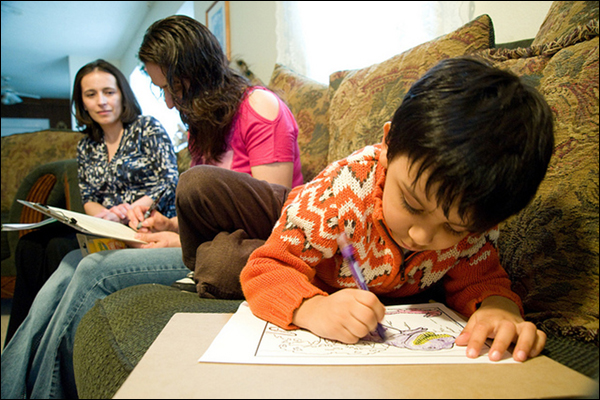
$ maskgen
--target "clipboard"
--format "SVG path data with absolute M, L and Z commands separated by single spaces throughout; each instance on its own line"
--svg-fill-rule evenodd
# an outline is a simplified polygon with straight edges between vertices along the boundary
M 135 238 L 136 231 L 128 226 L 117 222 L 106 220 L 81 213 L 60 208 L 22 200 L 17 200 L 18 202 L 39 212 L 55 220 L 65 224 L 83 233 L 96 236 L 112 238 L 122 240 L 126 242 L 132 242 L 145 244 L 146 242 Z M 19 224 L 3 224 L 3 230 L 7 229 L 18 230 Z M 40 226 L 47 224 L 49 220 L 45 220 L 40 223 Z M 29 229 L 24 227 L 20 229 Z

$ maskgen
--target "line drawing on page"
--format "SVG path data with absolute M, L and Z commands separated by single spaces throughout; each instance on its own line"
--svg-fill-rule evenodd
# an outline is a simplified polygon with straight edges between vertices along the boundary
M 466 356 L 465 346 L 456 346 L 455 340 L 467 324 L 466 319 L 441 303 L 431 303 L 387 306 L 385 316 L 381 324 L 387 326 L 384 341 L 378 335 L 365 337 L 356 344 L 347 344 L 321 338 L 307 330 L 299 329 L 285 330 L 254 315 L 247 302 L 243 302 L 221 330 L 210 346 L 200 358 L 199 362 L 294 365 L 366 365 L 492 363 L 487 356 L 492 342 L 488 339 L 477 358 L 470 358 Z M 516 363 L 507 350 L 503 355 L 501 363 Z
M 437 305 L 421 305 L 417 307 L 403 306 L 390 306 L 386 308 L 386 315 L 383 324 L 388 326 L 384 341 L 377 334 L 369 335 L 355 344 L 346 344 L 318 337 L 304 330 L 285 330 L 267 322 L 255 353 L 255 357 L 288 357 L 293 354 L 294 356 L 321 357 L 353 356 L 360 357 L 364 356 L 387 357 L 413 357 L 417 351 L 420 356 L 429 354 L 439 356 L 446 352 L 449 357 L 456 353 L 464 357 L 464 349 L 456 349 L 454 345 L 455 339 L 465 327 L 465 321 Z

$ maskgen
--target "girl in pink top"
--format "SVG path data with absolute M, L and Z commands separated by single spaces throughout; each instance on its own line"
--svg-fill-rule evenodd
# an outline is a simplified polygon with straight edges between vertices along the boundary
M 241 103 L 231 129 L 228 148 L 220 162 L 214 165 L 252 175 L 252 167 L 269 164 L 282 163 L 292 163 L 292 188 L 303 183 L 303 179 L 297 139 L 298 133 L 298 127 L 293 115 L 285 103 L 274 94 L 264 87 L 256 86 L 248 89 Z M 272 120 L 266 118 L 252 107 L 250 99 L 257 90 L 265 91 L 275 97 L 278 103 L 278 109 L 277 116 Z M 204 164 L 202 157 L 192 159 L 192 166 Z
M 250 85 L 249 81 L 232 69 L 216 38 L 205 26 L 192 18 L 180 15 L 175 15 L 158 21 L 148 28 L 138 54 L 154 84 L 163 90 L 165 101 L 169 108 L 177 108 L 189 131 L 189 150 L 192 156 L 192 168 L 181 176 L 187 175 L 189 181 L 202 172 L 201 166 L 218 166 L 225 170 L 240 172 L 259 180 L 290 189 L 303 183 L 299 147 L 297 141 L 298 127 L 291 111 L 279 97 L 264 87 Z M 144 222 L 140 239 L 149 242 L 143 247 L 168 247 L 183 246 L 186 253 L 184 239 L 180 237 L 180 218 L 167 219 L 157 212 Z M 133 221 L 143 221 L 144 209 L 136 208 L 130 212 Z M 180 180 L 178 188 L 178 194 L 184 186 Z
M 142 226 L 151 231 L 139 238 L 151 243 L 145 247 L 181 246 L 183 263 L 195 273 L 194 278 L 199 294 L 215 297 L 241 297 L 239 274 L 251 251 L 260 245 L 269 235 L 291 188 L 303 183 L 297 138 L 299 129 L 290 110 L 274 93 L 263 87 L 252 87 L 247 80 L 232 69 L 217 40 L 205 26 L 192 18 L 180 15 L 175 15 L 156 22 L 148 28 L 138 54 L 154 84 L 163 89 L 167 107 L 178 109 L 189 130 L 189 149 L 193 158 L 192 167 L 180 176 L 176 196 L 177 217 L 168 220 L 156 212 L 144 221 L 141 207 L 132 211 L 132 223 L 143 221 Z M 231 278 L 232 286 L 227 288 L 210 279 Z M 219 268 L 208 278 L 206 272 L 217 264 L 229 267 L 227 271 Z M 216 262 L 210 262 L 212 253 L 218 255 Z

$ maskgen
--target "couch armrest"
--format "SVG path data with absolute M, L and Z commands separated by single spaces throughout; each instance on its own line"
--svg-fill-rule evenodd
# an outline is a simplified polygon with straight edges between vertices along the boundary
M 42 214 L 23 206 L 16 199 L 22 199 L 77 211 L 83 212 L 77 177 L 77 159 L 69 159 L 43 164 L 31 171 L 20 184 L 10 209 L 8 222 L 17 223 L 30 223 L 40 221 L 44 218 Z M 14 276 L 16 272 L 14 261 L 14 254 L 19 238 L 29 231 L 21 231 L 17 232 L 5 232 L 10 253 L 9 258 L 2 260 L 2 276 Z M 4 286 L 2 296 L 6 297 L 4 291 Z

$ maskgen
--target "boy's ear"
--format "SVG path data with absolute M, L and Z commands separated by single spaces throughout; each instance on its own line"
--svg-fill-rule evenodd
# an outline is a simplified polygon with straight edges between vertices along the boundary
M 383 128 L 384 134 L 383 133 L 382 147 L 382 151 L 380 155 L 379 161 L 382 165 L 383 167 L 388 168 L 387 149 L 386 139 L 391 127 L 391 122 L 389 121 L 384 124 Z

